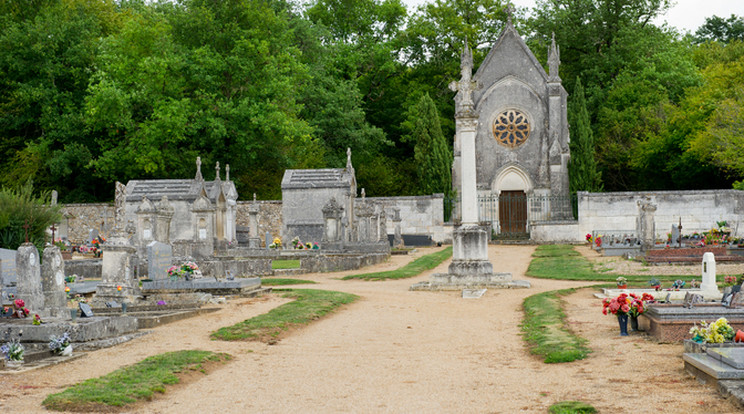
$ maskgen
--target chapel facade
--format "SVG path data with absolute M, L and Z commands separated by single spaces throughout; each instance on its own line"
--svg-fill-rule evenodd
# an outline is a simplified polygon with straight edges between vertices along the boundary
M 560 63 L 559 50 L 553 38 L 548 55 L 549 72 L 542 67 L 509 20 L 500 36 L 472 78 L 472 109 L 466 116 L 458 110 L 457 119 L 467 116 L 477 119 L 475 141 L 477 190 L 479 198 L 481 221 L 490 221 L 497 232 L 526 232 L 531 220 L 562 220 L 570 217 L 570 203 L 566 206 L 569 194 L 568 163 L 570 158 L 567 113 L 567 94 L 558 73 Z M 456 194 L 460 194 L 460 182 L 462 170 L 459 138 L 456 134 L 454 145 L 453 184 Z M 472 56 L 466 45 L 462 58 L 463 72 L 472 70 Z

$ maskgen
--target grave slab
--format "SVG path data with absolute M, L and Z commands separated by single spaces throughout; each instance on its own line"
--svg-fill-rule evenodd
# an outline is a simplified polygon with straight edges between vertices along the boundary
M 734 368 L 744 370 L 744 347 L 732 347 L 728 348 L 707 348 L 707 354 L 713 358 L 718 360 Z

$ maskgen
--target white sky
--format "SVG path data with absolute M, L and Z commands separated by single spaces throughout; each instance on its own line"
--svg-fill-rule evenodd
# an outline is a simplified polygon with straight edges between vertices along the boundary
M 705 18 L 715 15 L 726 18 L 733 14 L 740 16 L 744 15 L 744 0 L 676 0 L 675 3 L 666 15 L 662 16 L 653 23 L 660 25 L 665 22 L 683 31 L 687 30 L 693 33 L 705 22 Z M 535 5 L 535 0 L 512 0 L 514 5 L 521 8 L 525 7 L 532 9 Z M 428 0 L 402 0 L 411 11 L 418 5 L 432 2 Z

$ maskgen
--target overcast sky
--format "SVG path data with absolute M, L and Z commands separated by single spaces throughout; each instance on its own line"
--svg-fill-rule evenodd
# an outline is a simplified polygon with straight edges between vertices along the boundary
M 714 15 L 727 18 L 732 14 L 739 16 L 744 15 L 744 0 L 676 0 L 675 4 L 666 14 L 655 21 L 656 25 L 662 25 L 665 21 L 671 26 L 676 27 L 682 31 L 686 30 L 694 33 L 704 22 L 706 17 L 710 17 Z M 519 8 L 526 7 L 532 9 L 535 5 L 535 0 L 512 0 L 513 4 Z M 427 0 L 402 0 L 412 10 L 412 6 L 418 5 L 431 2 Z

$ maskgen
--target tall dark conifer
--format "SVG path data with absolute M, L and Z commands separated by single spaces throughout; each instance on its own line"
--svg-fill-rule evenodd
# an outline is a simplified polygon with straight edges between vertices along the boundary
M 594 140 L 587 109 L 584 91 L 580 78 L 577 77 L 574 93 L 571 95 L 568 110 L 568 117 L 571 128 L 571 137 L 570 144 L 571 158 L 569 164 L 569 172 L 570 190 L 572 194 L 581 191 L 599 192 L 603 190 L 601 175 L 598 169 L 595 154 Z
M 414 153 L 418 182 L 418 193 L 424 195 L 439 193 L 450 194 L 451 188 L 451 167 L 453 158 L 449 147 L 442 133 L 438 113 L 434 103 L 428 94 L 425 94 L 411 111 L 415 119 L 411 137 L 415 145 Z

